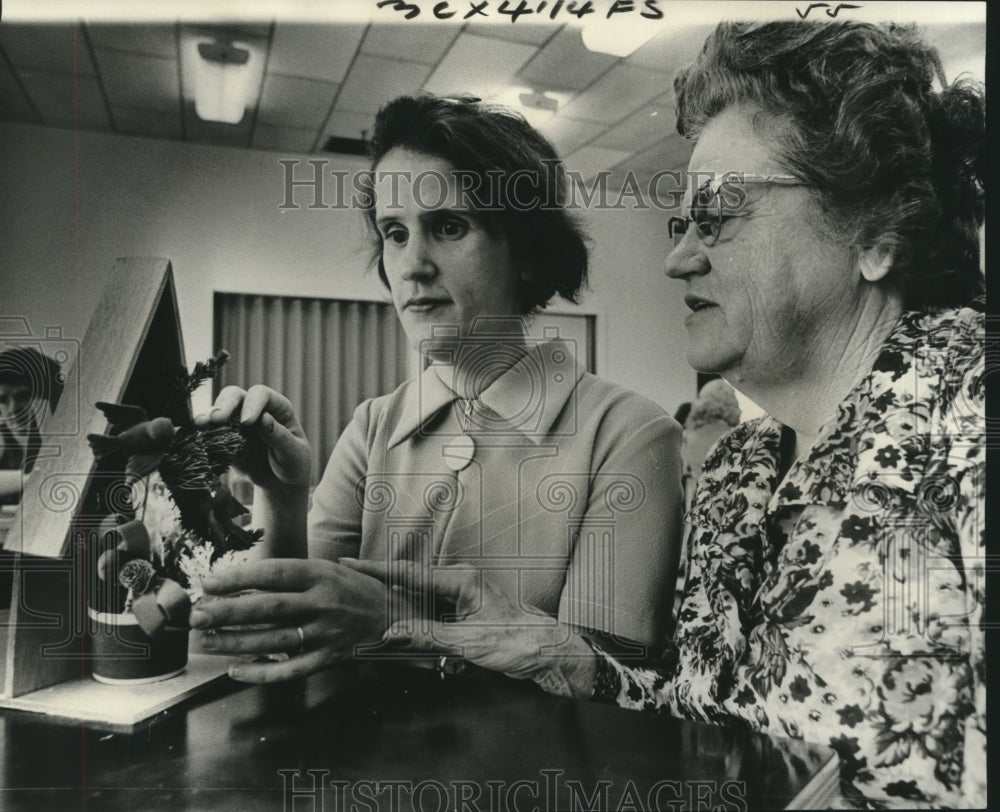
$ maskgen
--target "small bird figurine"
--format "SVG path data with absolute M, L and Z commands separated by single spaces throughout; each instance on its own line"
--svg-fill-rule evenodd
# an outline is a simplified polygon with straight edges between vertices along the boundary
M 118 433 L 112 435 L 88 434 L 87 439 L 96 457 L 102 459 L 117 454 L 129 459 L 126 474 L 138 480 L 157 468 L 177 431 L 169 418 L 161 417 L 149 420 L 144 409 L 137 406 L 99 402 L 95 405 L 100 409 L 114 428 L 118 429 Z

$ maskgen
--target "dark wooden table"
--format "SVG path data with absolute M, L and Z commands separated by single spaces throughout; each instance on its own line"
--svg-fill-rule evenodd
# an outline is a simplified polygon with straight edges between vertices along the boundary
M 834 754 L 824 747 L 545 695 L 534 686 L 477 672 L 443 682 L 433 671 L 384 667 L 357 678 L 350 672 L 320 674 L 301 682 L 272 686 L 241 686 L 226 680 L 201 695 L 127 733 L 104 731 L 89 725 L 61 723 L 10 710 L 0 715 L 0 810 L 170 810 L 340 812 L 351 810 L 535 810 L 549 812 L 590 809 L 726 810 L 783 808 L 831 772 Z

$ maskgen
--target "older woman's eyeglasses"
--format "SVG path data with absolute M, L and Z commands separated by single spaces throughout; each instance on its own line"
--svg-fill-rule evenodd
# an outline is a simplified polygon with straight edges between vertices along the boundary
M 717 179 L 706 181 L 694 192 L 687 216 L 683 217 L 674 216 L 668 219 L 668 232 L 674 246 L 678 245 L 686 234 L 690 224 L 694 225 L 696 233 L 704 245 L 711 246 L 718 241 L 724 220 L 741 215 L 738 211 L 746 197 L 739 187 L 746 184 L 771 184 L 787 186 L 806 186 L 810 185 L 796 176 L 788 175 L 755 175 L 730 172 Z

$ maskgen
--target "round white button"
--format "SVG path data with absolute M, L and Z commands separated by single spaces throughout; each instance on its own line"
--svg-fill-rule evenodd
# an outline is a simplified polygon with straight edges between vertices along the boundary
M 443 454 L 446 465 L 452 470 L 459 471 L 467 467 L 470 463 L 475 453 L 475 441 L 467 435 L 463 434 L 455 437 L 444 447 Z

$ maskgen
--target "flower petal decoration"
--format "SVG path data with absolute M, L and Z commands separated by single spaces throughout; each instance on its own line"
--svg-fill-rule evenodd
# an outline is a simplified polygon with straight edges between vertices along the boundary
M 177 582 L 171 579 L 155 578 L 151 589 L 136 598 L 132 605 L 132 611 L 139 625 L 147 635 L 154 638 L 169 626 L 186 628 L 191 606 L 191 601 L 186 592 Z
M 149 558 L 151 549 L 150 544 L 150 535 L 144 523 L 137 520 L 133 520 L 124 523 L 115 528 L 119 541 L 117 545 L 120 549 L 124 544 L 124 549 L 130 558 Z
M 116 513 L 112 513 L 105 516 L 100 523 L 98 532 L 100 540 L 107 546 L 114 546 L 121 540 L 117 535 L 118 526 L 128 521 L 128 517 L 124 515 Z M 110 533 L 115 533 L 117 538 L 107 538 Z
M 132 611 L 139 626 L 150 638 L 155 637 L 163 631 L 167 624 L 167 617 L 157 603 L 156 596 L 153 592 L 148 592 L 136 598 L 132 605 Z
M 172 579 L 163 579 L 160 583 L 154 587 L 157 605 L 171 625 L 178 626 L 187 626 L 192 603 L 185 589 L 178 583 Z

